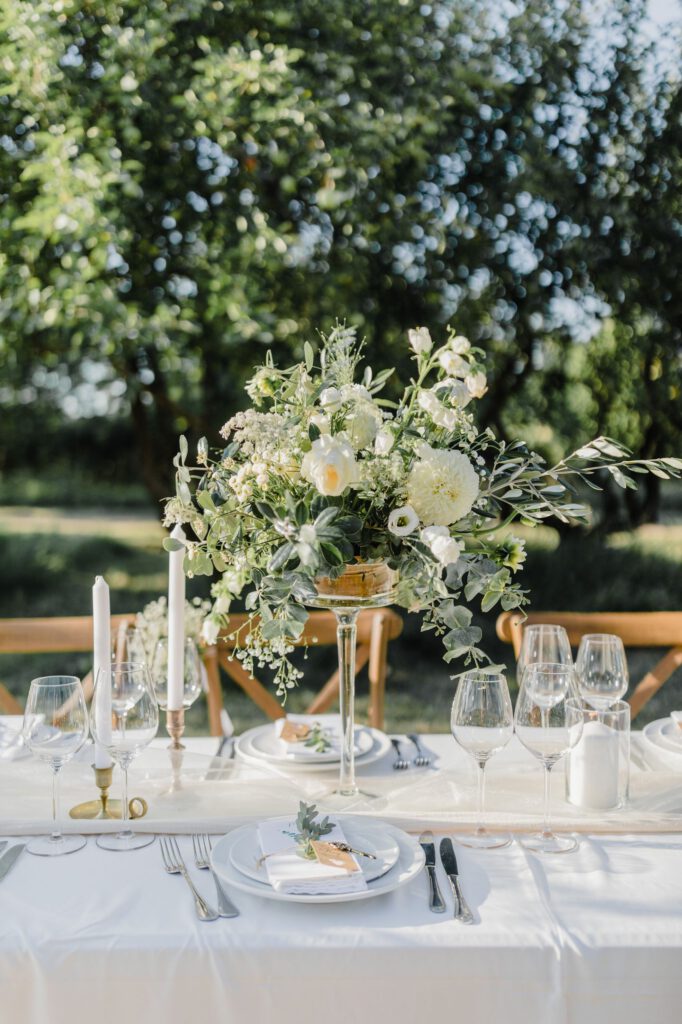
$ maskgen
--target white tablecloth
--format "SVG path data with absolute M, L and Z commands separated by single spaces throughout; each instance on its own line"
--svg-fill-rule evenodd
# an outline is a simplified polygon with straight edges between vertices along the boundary
M 457 846 L 462 885 L 477 921 L 470 927 L 428 911 L 426 878 L 422 874 L 403 890 L 363 903 L 328 906 L 285 905 L 234 892 L 242 916 L 209 924 L 197 922 L 185 883 L 162 872 L 159 843 L 125 855 L 101 851 L 91 838 L 83 851 L 54 861 L 23 855 L 0 887 L 0 1023 L 8 1024 L 111 1024 L 145 1019 L 171 1024 L 195 1021 L 347 1024 L 357 1020 L 457 1019 L 484 1024 L 605 1024 L 677 1024 L 682 1016 L 682 834 L 663 835 L 582 836 L 579 852 L 550 859 L 527 854 L 517 842 L 505 850 L 476 852 Z M 426 741 L 445 761 L 455 755 L 452 739 L 429 736 Z M 191 869 L 198 886 L 213 898 L 211 878 Z M 194 749 L 211 751 L 215 741 L 191 741 Z M 180 844 L 190 860 L 190 838 L 180 837 Z

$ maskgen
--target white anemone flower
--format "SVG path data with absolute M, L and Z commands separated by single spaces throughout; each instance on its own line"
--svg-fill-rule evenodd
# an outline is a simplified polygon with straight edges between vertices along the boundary
M 347 440 L 323 435 L 314 441 L 311 448 L 303 458 L 301 466 L 301 476 L 316 487 L 321 494 L 332 496 L 338 496 L 351 484 L 356 482 L 358 469 L 352 447 Z
M 425 525 L 447 526 L 461 519 L 469 513 L 479 493 L 479 480 L 473 465 L 462 452 L 434 449 L 423 445 L 421 457 L 413 465 L 407 478 L 407 495 L 409 503 L 417 513 L 421 522 Z
M 395 509 L 390 513 L 388 521 L 388 528 L 390 532 L 399 537 L 407 536 L 415 531 L 419 524 L 419 517 L 413 508 L 409 505 L 405 505 Z

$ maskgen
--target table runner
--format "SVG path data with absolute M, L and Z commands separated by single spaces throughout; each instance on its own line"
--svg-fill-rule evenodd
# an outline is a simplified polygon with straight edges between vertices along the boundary
M 335 772 L 298 771 L 294 774 L 210 756 L 217 742 L 208 738 L 190 739 L 180 767 L 173 764 L 161 738 L 131 766 L 129 795 L 140 795 L 149 801 L 149 815 L 130 824 L 137 831 L 188 833 L 202 831 L 218 834 L 246 822 L 295 811 L 301 798 L 324 807 L 324 796 L 335 783 Z M 353 812 L 379 817 L 408 830 L 418 831 L 427 826 L 439 831 L 476 827 L 475 765 L 447 735 L 424 736 L 424 744 L 434 757 L 432 768 L 392 772 L 393 754 L 358 772 L 360 785 L 378 798 L 359 797 L 347 808 Z M 630 804 L 625 810 L 590 812 L 574 808 L 564 800 L 565 778 L 560 764 L 552 774 L 552 816 L 556 828 L 594 834 L 682 832 L 682 774 L 656 760 L 652 768 L 647 742 L 634 733 Z M 489 764 L 485 819 L 488 828 L 526 831 L 538 828 L 542 805 L 542 771 L 536 760 L 515 740 Z M 50 774 L 48 768 L 32 759 L 0 763 L 0 834 L 39 834 L 50 830 Z M 91 768 L 83 761 L 65 766 L 62 782 L 62 803 L 64 810 L 96 795 Z M 65 820 L 65 830 L 86 833 L 117 830 L 118 823 Z M 119 784 L 116 772 L 111 795 L 117 797 Z

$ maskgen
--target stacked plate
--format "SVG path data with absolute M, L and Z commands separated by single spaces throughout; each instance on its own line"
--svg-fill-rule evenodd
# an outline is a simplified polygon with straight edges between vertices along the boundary
M 368 888 L 358 892 L 326 894 L 296 894 L 277 891 L 269 884 L 266 869 L 259 861 L 261 854 L 257 825 L 247 825 L 228 833 L 213 848 L 211 858 L 213 868 L 220 879 L 228 885 L 254 895 L 281 901 L 311 903 L 335 903 L 368 899 L 394 890 L 409 883 L 421 871 L 424 864 L 424 854 L 417 841 L 401 830 L 390 825 L 365 819 L 359 816 L 341 815 L 336 817 L 349 844 L 355 848 L 373 854 L 376 859 L 358 857 Z M 291 818 L 273 819 L 285 825 Z
M 247 730 L 235 741 L 235 753 L 249 763 L 268 764 L 281 769 L 296 771 L 338 771 L 340 756 L 337 749 L 325 753 L 309 754 L 299 759 L 289 756 L 284 745 L 277 735 L 275 722 Z M 377 729 L 366 727 L 355 727 L 355 764 L 358 769 L 372 763 L 383 757 L 390 750 L 390 741 L 386 734 Z
M 660 752 L 664 752 L 668 754 L 677 755 L 680 761 L 680 767 L 682 767 L 682 728 L 670 717 L 651 722 L 643 728 L 643 737 Z

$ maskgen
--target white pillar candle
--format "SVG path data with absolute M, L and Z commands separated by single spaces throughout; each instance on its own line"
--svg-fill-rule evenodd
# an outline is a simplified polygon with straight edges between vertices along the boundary
M 112 761 L 107 749 L 106 742 L 111 736 L 111 671 L 110 596 L 109 588 L 103 577 L 97 576 L 92 590 L 93 612 L 93 676 L 95 684 L 100 690 L 96 706 L 96 726 L 98 741 L 95 746 L 95 765 L 98 769 L 111 767 Z
M 176 551 L 171 551 L 169 557 L 168 620 L 168 660 L 167 667 L 168 677 L 167 706 L 169 710 L 180 710 L 183 706 L 184 678 L 184 625 L 185 579 L 183 564 L 185 553 L 185 535 L 179 523 L 170 534 L 172 538 L 182 543 L 183 547 Z
M 617 807 L 619 799 L 619 740 L 618 733 L 601 722 L 593 721 L 584 723 L 581 739 L 570 754 L 569 767 L 569 790 L 571 802 L 582 807 L 594 809 L 605 809 Z

